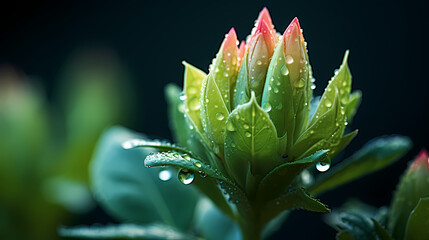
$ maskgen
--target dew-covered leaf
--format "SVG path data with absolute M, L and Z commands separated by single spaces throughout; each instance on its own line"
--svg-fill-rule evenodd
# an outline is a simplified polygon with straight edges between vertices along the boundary
M 292 88 L 290 83 L 289 72 L 286 66 L 284 51 L 284 41 L 282 40 L 277 47 L 272 58 L 267 74 L 261 105 L 268 113 L 277 130 L 277 133 L 279 137 L 283 136 L 287 131 L 289 137 L 288 142 L 292 142 L 293 133 L 295 124 Z
M 65 227 L 61 227 L 58 232 L 60 236 L 69 238 L 88 239 L 130 239 L 153 240 L 162 240 L 166 239 L 177 240 L 188 240 L 197 239 L 197 238 L 188 234 L 182 232 L 167 225 L 156 224 L 144 225 L 139 225 L 127 223 L 118 225 L 94 226 Z
M 228 119 L 229 112 L 216 83 L 213 79 L 210 74 L 204 80 L 201 94 L 202 94 L 200 101 L 201 105 L 201 113 L 204 132 L 213 143 L 211 147 L 213 147 L 213 151 L 219 156 L 223 156 L 224 141 L 225 135 L 225 124 L 227 117 Z
M 429 225 L 429 197 L 424 198 L 420 198 L 420 199 L 417 205 L 411 213 L 409 217 L 408 222 L 406 228 L 405 239 L 410 240 L 429 240 L 429 231 L 428 233 Z
M 402 157 L 410 148 L 412 144 L 409 138 L 401 136 L 386 136 L 377 138 L 371 141 L 351 156 L 332 168 L 328 172 L 323 174 L 318 180 L 317 178 L 314 185 L 310 187 L 308 191 L 312 194 L 318 194 L 339 186 L 376 171 L 387 166 Z
M 225 160 L 227 165 L 237 177 L 237 179 L 245 179 L 248 170 L 242 166 L 246 166 L 250 162 L 251 164 L 251 170 L 254 175 L 259 174 L 264 174 L 273 168 L 279 161 L 279 157 L 277 153 L 278 147 L 278 142 L 276 130 L 267 113 L 257 105 L 255 96 L 252 91 L 252 97 L 250 101 L 237 107 L 229 116 L 226 123 L 225 150 Z
M 195 157 L 192 152 L 180 146 L 176 145 L 164 140 L 139 139 L 132 139 L 125 141 L 122 145 L 124 149 L 143 148 L 154 148 L 161 151 L 177 151 L 175 152 L 185 153 Z
M 326 213 L 330 211 L 328 207 L 316 199 L 307 194 L 303 188 L 299 188 L 291 191 L 266 203 L 261 212 L 262 214 L 262 222 L 266 223 L 270 220 L 275 217 L 282 212 L 286 210 L 293 209 L 303 209 L 309 211 L 317 212 Z
M 291 184 L 295 177 L 299 175 L 303 170 L 323 160 L 327 156 L 328 150 L 321 150 L 308 157 L 297 161 L 285 163 L 275 168 L 262 179 L 260 185 L 258 189 L 258 196 L 268 200 L 270 200 L 287 190 L 288 186 Z
M 184 81 L 184 92 L 186 97 L 185 101 L 185 105 L 189 115 L 192 120 L 195 124 L 198 130 L 203 130 L 202 126 L 200 110 L 200 95 L 203 80 L 207 75 L 202 71 L 188 63 L 184 61 L 181 63 L 185 66 Z
M 113 127 L 103 134 L 97 148 L 90 167 L 90 171 L 92 180 L 92 188 L 96 199 L 108 213 L 120 220 L 141 224 L 145 224 L 155 222 L 161 222 L 182 229 L 187 229 L 190 225 L 192 220 L 194 209 L 198 196 L 194 188 L 186 186 L 179 182 L 177 178 L 173 177 L 176 173 L 170 169 L 149 169 L 144 167 L 143 161 L 151 149 L 137 149 L 125 150 L 122 145 L 126 140 L 138 138 L 142 138 L 142 136 L 121 127 Z M 162 172 L 166 170 L 172 172 Z

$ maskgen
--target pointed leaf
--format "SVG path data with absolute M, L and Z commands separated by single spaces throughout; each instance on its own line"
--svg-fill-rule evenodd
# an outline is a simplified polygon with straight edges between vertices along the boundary
M 174 240 L 197 239 L 197 238 L 184 233 L 177 230 L 167 225 L 154 224 L 148 225 L 124 224 L 119 225 L 95 226 L 67 227 L 63 227 L 59 229 L 59 235 L 63 237 L 73 238 L 88 239 L 131 239 L 158 240 L 170 239 Z
M 347 104 L 345 109 L 346 113 L 346 117 L 349 125 L 352 121 L 356 113 L 358 108 L 360 105 L 362 96 L 362 92 L 358 90 L 355 90 L 350 94 L 350 98 Z
M 90 168 L 92 180 L 92 187 L 95 197 L 106 211 L 118 219 L 124 221 L 129 221 L 142 224 L 154 222 L 161 222 L 182 229 L 187 229 L 191 222 L 196 201 L 198 196 L 196 191 L 191 187 L 187 187 L 180 183 L 177 178 L 173 178 L 167 181 L 161 181 L 159 178 L 160 169 L 149 169 L 144 167 L 143 160 L 150 150 L 142 149 L 124 150 L 121 144 L 129 139 L 138 138 L 142 138 L 142 136 L 121 127 L 115 127 L 110 129 L 103 134 L 95 152 Z
M 289 209 L 303 209 L 309 211 L 326 213 L 330 211 L 328 207 L 305 192 L 305 189 L 299 188 L 270 201 L 266 203 L 261 212 L 262 214 L 262 223 L 266 223 L 273 218 L 282 212 Z
M 428 230 L 429 226 L 429 197 L 424 198 L 420 198 L 420 199 L 417 205 L 411 213 L 409 217 L 406 229 L 405 239 L 410 240 L 428 240 L 429 238 Z
M 412 144 L 409 138 L 401 136 L 388 136 L 377 138 L 371 141 L 353 155 L 345 160 L 317 179 L 314 185 L 307 190 L 314 195 L 318 194 L 339 186 L 376 171 L 389 165 L 404 155 L 410 148 Z
M 225 123 L 229 113 L 227 106 L 226 106 L 218 87 L 216 83 L 210 75 L 203 81 L 202 94 L 200 101 L 201 107 L 201 113 L 204 131 L 204 132 L 213 143 L 211 147 L 212 147 L 214 152 L 219 156 L 223 156 L 224 141 L 225 135 Z
M 237 77 L 237 81 L 236 85 L 234 89 L 234 98 L 233 96 L 234 104 L 234 108 L 238 107 L 239 105 L 247 103 L 250 99 L 251 95 L 250 92 L 250 88 L 248 79 L 247 66 L 247 54 L 243 57 L 243 61 L 239 70 L 238 76 Z
M 184 81 L 184 92 L 186 97 L 185 102 L 186 108 L 189 115 L 192 120 L 195 124 L 198 130 L 202 131 L 202 126 L 200 110 L 200 95 L 202 84 L 203 79 L 207 76 L 204 72 L 193 66 L 184 61 L 181 63 L 185 66 Z
M 262 179 L 260 185 L 258 189 L 258 196 L 262 197 L 263 199 L 270 200 L 274 198 L 287 190 L 288 186 L 291 184 L 295 177 L 299 175 L 303 170 L 323 160 L 327 156 L 328 150 L 321 150 L 306 158 L 297 161 L 285 163 L 275 168 Z
M 293 98 L 292 89 L 290 85 L 289 72 L 286 66 L 284 51 L 284 41 L 282 40 L 277 47 L 272 58 L 268 71 L 261 104 L 262 108 L 270 111 L 267 111 L 277 130 L 278 137 L 284 136 L 287 131 L 289 137 L 288 142 L 292 145 L 292 140 L 295 122 L 294 115 Z
M 230 114 L 226 123 L 225 150 L 226 165 L 241 179 L 245 176 L 246 172 L 242 171 L 249 161 L 253 175 L 260 174 L 264 174 L 273 168 L 278 162 L 280 158 L 277 153 L 278 146 L 278 142 L 276 130 L 269 118 L 268 114 L 260 108 L 256 101 L 255 96 L 252 91 L 252 97 L 249 102 L 238 107 Z
M 181 153 L 185 153 L 195 157 L 193 153 L 186 149 L 177 145 L 161 140 L 141 139 L 130 139 L 132 140 L 128 140 L 121 144 L 124 149 L 145 148 L 153 148 L 157 149 L 161 151 L 176 151 Z
M 378 221 L 373 218 L 371 218 L 372 223 L 373 221 L 374 229 L 379 239 L 380 240 L 393 240 L 393 239 L 388 232 Z
M 343 136 L 340 141 L 338 145 L 333 147 L 330 152 L 330 154 L 333 158 L 335 156 L 343 150 L 356 136 L 358 132 L 358 130 L 354 130 L 348 134 Z

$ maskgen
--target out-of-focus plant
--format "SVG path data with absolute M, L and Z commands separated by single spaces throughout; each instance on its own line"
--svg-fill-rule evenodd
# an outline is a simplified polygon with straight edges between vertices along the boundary
M 267 9 L 263 9 L 247 42 L 239 44 L 234 29 L 229 31 L 207 74 L 185 62 L 184 90 L 170 84 L 166 89 L 171 125 L 177 144 L 159 140 L 150 140 L 122 128 L 113 128 L 102 136 L 92 167 L 93 186 L 97 198 L 111 214 L 122 220 L 140 224 L 88 228 L 62 229 L 61 233 L 66 236 L 85 237 L 113 237 L 155 239 L 163 238 L 176 239 L 191 239 L 200 237 L 210 239 L 259 239 L 275 230 L 291 209 L 303 209 L 316 212 L 330 212 L 329 208 L 314 196 L 384 167 L 401 157 L 409 148 L 411 144 L 408 138 L 396 136 L 378 138 L 347 159 L 335 166 L 326 174 L 320 174 L 314 171 L 314 165 L 320 173 L 330 169 L 331 160 L 356 136 L 357 130 L 344 134 L 350 124 L 360 102 L 361 95 L 359 91 L 351 92 L 351 74 L 347 64 L 348 52 L 321 97 L 313 97 L 314 81 L 301 28 L 296 17 L 281 36 L 275 30 Z M 158 235 L 147 235 L 154 229 L 167 229 Z M 144 163 L 148 168 L 160 167 L 156 170 L 143 168 L 138 160 L 145 158 Z M 193 187 L 206 196 L 199 199 Z M 226 230 L 219 231 L 220 226 Z
M 122 104 L 128 104 L 129 91 L 124 88 L 127 84 L 126 72 L 112 55 L 106 52 L 86 52 L 74 56 L 65 67 L 60 80 L 61 87 L 53 90 L 54 99 L 53 104 L 49 104 L 40 85 L 7 65 L 0 69 L 0 239 L 50 239 L 57 238 L 56 227 L 69 221 L 70 213 L 81 214 L 89 210 L 94 205 L 88 186 L 88 176 L 87 167 L 97 140 L 103 129 L 113 124 L 123 122 L 127 115 Z
M 328 223 L 338 230 L 338 239 L 343 240 L 367 240 L 372 239 L 389 240 L 393 239 L 400 240 L 429 240 L 429 234 L 429 157 L 426 150 L 421 150 L 420 154 L 412 161 L 399 182 L 392 202 L 390 208 L 384 207 L 378 209 L 374 207 L 366 205 L 357 201 L 347 204 L 342 209 L 331 214 L 328 218 Z

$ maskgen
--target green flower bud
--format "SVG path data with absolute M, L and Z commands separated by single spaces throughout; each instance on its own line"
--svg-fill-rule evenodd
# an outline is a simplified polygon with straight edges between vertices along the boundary
M 388 226 L 394 238 L 399 240 L 404 239 L 411 239 L 406 236 L 407 225 L 410 225 L 410 215 L 415 211 L 420 200 L 429 197 L 429 157 L 426 150 L 422 150 L 417 157 L 411 164 L 406 171 L 399 184 L 392 203 L 389 218 Z M 427 233 L 427 229 L 421 229 L 421 232 Z M 425 237 L 421 235 L 421 240 Z

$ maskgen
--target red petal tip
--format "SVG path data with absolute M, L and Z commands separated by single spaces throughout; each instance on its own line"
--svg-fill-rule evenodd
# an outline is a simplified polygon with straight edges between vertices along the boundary
M 426 166 L 429 172 L 429 156 L 427 151 L 425 150 L 427 149 L 422 149 L 419 153 L 417 157 L 414 161 L 410 168 L 413 170 L 413 169 L 418 168 L 419 165 L 426 165 Z
M 258 19 L 258 23 L 263 20 L 269 25 L 269 27 L 273 29 L 274 27 L 272 23 L 272 21 L 268 10 L 265 6 L 259 14 Z
M 235 47 L 237 43 L 237 36 L 234 28 L 232 27 L 228 33 L 224 41 L 224 44 L 227 45 L 232 45 L 232 43 Z

